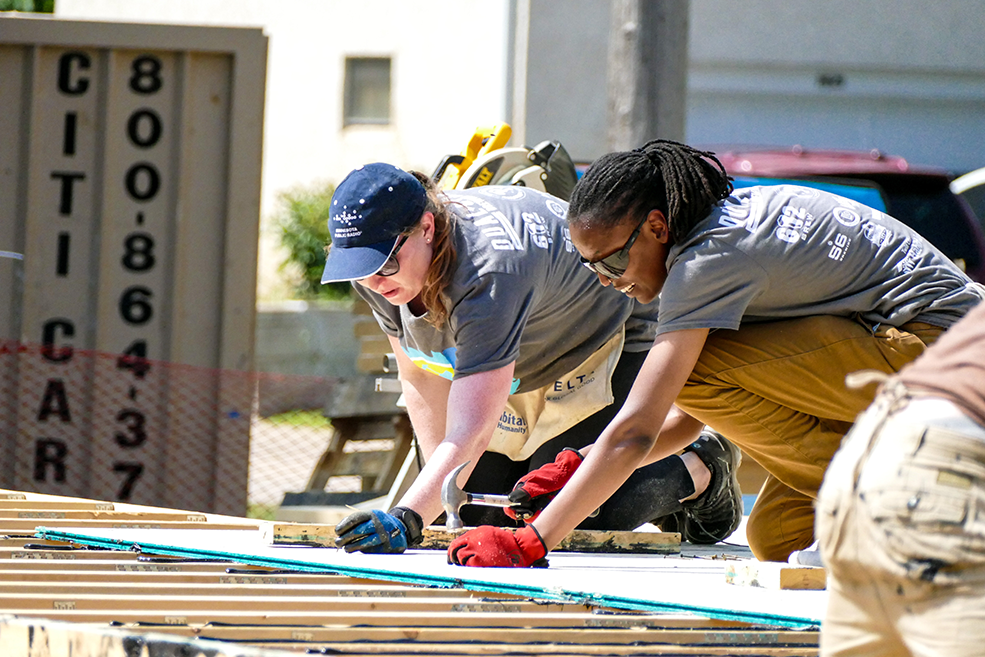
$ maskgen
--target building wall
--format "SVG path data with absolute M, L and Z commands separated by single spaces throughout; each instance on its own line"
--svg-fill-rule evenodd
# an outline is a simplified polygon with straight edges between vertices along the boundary
M 695 143 L 800 144 L 804 146 L 883 150 L 918 162 L 966 172 L 985 163 L 985 16 L 980 0 L 949 0 L 940 4 L 914 0 L 871 0 L 861 3 L 850 0 L 745 0 L 741 5 L 725 0 L 691 0 L 690 51 L 687 140 Z
M 276 193 L 321 179 L 336 182 L 351 168 L 366 161 L 385 160 L 429 172 L 444 154 L 459 152 L 476 126 L 517 120 L 515 144 L 559 139 L 577 161 L 589 161 L 606 152 L 606 58 L 610 25 L 608 2 L 595 0 L 299 0 L 289 3 L 247 0 L 57 0 L 58 17 L 228 25 L 262 26 L 270 38 L 264 150 L 263 213 L 266 218 L 276 209 Z M 734 143 L 877 149 L 963 172 L 985 164 L 985 15 L 980 0 L 949 0 L 940 4 L 918 0 L 742 0 L 690 0 L 686 142 L 704 145 Z M 393 124 L 342 128 L 343 63 L 345 55 L 388 55 L 393 57 Z M 261 249 L 259 298 L 281 294 L 276 267 L 280 260 L 271 234 L 266 233 Z M 529 32 L 517 34 L 516 22 L 529 15 Z M 528 65 L 519 75 L 513 63 Z
M 607 95 L 605 74 L 610 16 L 608 3 L 595 0 L 531 0 L 527 72 L 525 91 L 526 100 L 525 143 L 533 146 L 546 139 L 559 140 L 574 159 L 587 162 L 604 152 Z
M 690 0 L 686 142 L 703 145 L 746 144 L 881 150 L 960 172 L 985 165 L 985 24 L 981 0 L 950 0 L 940 4 L 916 0 L 824 0 Z M 529 134 L 551 128 L 576 159 L 587 162 L 606 151 L 606 56 L 610 26 L 608 4 L 576 0 L 532 0 L 526 121 Z
M 430 170 L 445 153 L 457 152 L 475 126 L 512 119 L 516 79 L 508 64 L 515 60 L 513 22 L 518 11 L 529 10 L 525 115 L 519 140 L 532 145 L 544 139 L 560 139 L 576 159 L 589 160 L 606 151 L 606 54 L 610 25 L 608 3 L 597 0 L 362 0 L 300 0 L 287 4 L 254 0 L 58 0 L 58 17 L 262 26 L 270 37 L 264 176 L 264 213 L 273 210 L 276 193 L 299 183 L 338 178 L 358 163 L 373 159 L 390 159 L 401 165 Z M 742 0 L 690 0 L 688 118 L 687 141 L 698 143 L 752 143 L 884 149 L 925 163 L 961 170 L 981 166 L 985 149 L 985 17 L 980 0 L 928 3 L 923 0 Z M 341 128 L 342 68 L 346 54 L 394 56 L 394 124 Z
M 353 167 L 372 159 L 388 159 L 399 165 L 431 171 L 443 155 L 460 151 L 478 123 L 501 122 L 505 111 L 505 86 L 507 4 L 501 0 L 430 0 L 426 3 L 397 0 L 294 0 L 290 3 L 247 0 L 61 0 L 56 3 L 57 17 L 125 21 L 262 27 L 269 38 L 264 175 L 264 212 L 272 210 L 276 193 L 301 183 L 323 179 L 338 180 Z M 342 95 L 345 56 L 392 56 L 392 123 L 387 126 L 355 126 L 342 129 Z
M 985 45 L 981 37 L 985 16 L 980 0 L 948 0 L 938 3 L 928 3 L 923 0 L 824 0 L 744 0 L 741 4 L 728 0 L 691 0 L 690 56 L 693 63 L 704 65 L 724 63 L 781 66 L 828 64 L 902 70 L 932 69 L 985 73 Z
M 277 194 L 296 186 L 325 181 L 336 183 L 357 164 L 380 160 L 430 173 L 445 154 L 460 152 L 478 125 L 499 123 L 506 115 L 506 76 L 509 4 L 504 0 L 429 0 L 425 3 L 400 0 L 294 0 L 288 3 L 257 0 L 57 0 L 57 18 L 141 22 L 262 27 L 269 38 L 262 195 L 263 235 L 261 240 L 259 298 L 275 298 L 286 291 L 276 271 L 282 258 L 268 221 L 277 208 Z M 392 58 L 391 124 L 341 127 L 345 56 L 388 56 Z

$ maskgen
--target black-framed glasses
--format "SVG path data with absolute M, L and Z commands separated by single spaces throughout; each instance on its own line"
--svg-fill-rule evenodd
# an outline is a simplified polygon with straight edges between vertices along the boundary
M 629 263 L 629 253 L 649 215 L 648 212 L 639 223 L 624 246 L 616 252 L 596 261 L 590 261 L 581 255 L 580 259 L 582 264 L 589 269 L 610 279 L 618 279 L 625 273 Z
M 397 242 L 393 250 L 388 258 L 375 275 L 386 277 L 397 274 L 400 270 L 400 266 L 396 256 L 399 251 L 411 235 L 407 234 L 401 237 Z

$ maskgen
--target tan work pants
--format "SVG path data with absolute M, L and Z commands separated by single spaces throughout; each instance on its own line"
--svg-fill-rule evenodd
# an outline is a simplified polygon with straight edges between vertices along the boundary
M 985 652 L 985 430 L 951 402 L 933 397 L 911 396 L 901 384 L 891 382 L 853 427 L 830 466 L 818 498 L 817 533 L 828 577 L 828 604 L 821 630 L 821 654 L 826 657 L 862 655 L 869 657 L 941 656 L 968 657 Z
M 886 326 L 871 328 L 856 320 L 832 316 L 813 316 L 799 319 L 744 325 L 737 331 L 721 330 L 711 332 L 697 363 L 676 404 L 735 443 L 769 472 L 748 520 L 746 531 L 752 553 L 762 561 L 786 561 L 791 552 L 808 548 L 814 541 L 814 503 L 828 464 L 859 413 L 874 399 L 875 385 L 859 391 L 846 388 L 845 375 L 865 369 L 894 373 L 921 354 L 944 329 L 915 321 L 898 328 Z

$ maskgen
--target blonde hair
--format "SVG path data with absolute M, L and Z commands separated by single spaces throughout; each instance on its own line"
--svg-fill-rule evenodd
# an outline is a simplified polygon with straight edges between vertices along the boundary
M 410 171 L 412 175 L 420 181 L 425 188 L 427 196 L 425 212 L 431 212 L 434 217 L 434 229 L 432 259 L 421 295 L 421 300 L 427 312 L 426 321 L 438 329 L 442 328 L 449 318 L 449 301 L 445 290 L 450 284 L 455 271 L 457 256 L 453 240 L 454 218 L 446 206 L 445 200 L 430 177 L 420 172 Z

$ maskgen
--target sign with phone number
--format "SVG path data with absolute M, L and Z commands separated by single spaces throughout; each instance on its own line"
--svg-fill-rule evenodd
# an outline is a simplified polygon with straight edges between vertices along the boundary
M 15 363 L 0 366 L 0 404 L 18 411 L 0 425 L 9 459 L 0 468 L 0 485 L 23 490 L 237 514 L 244 513 L 252 388 L 242 373 L 251 369 L 259 203 L 259 182 L 266 39 L 259 30 L 0 19 L 0 76 L 9 82 L 0 101 L 0 195 L 18 200 L 0 210 L 3 226 L 13 226 L 0 249 L 23 255 L 1 263 L 0 338 L 41 348 L 21 350 Z

